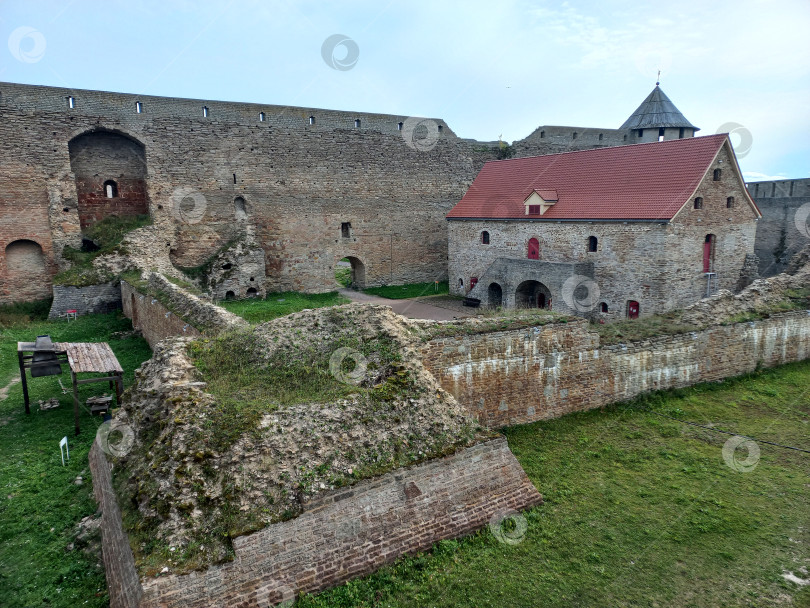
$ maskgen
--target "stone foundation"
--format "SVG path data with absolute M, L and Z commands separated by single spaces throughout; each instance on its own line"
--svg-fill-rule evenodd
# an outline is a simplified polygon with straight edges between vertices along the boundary
M 487 526 L 492 518 L 540 504 L 543 500 L 511 453 L 504 438 L 497 438 L 444 457 L 327 493 L 307 506 L 299 517 L 235 539 L 235 561 L 190 574 L 138 578 L 111 485 L 110 468 L 102 451 L 95 445 L 90 455 L 95 495 L 103 508 L 102 537 L 111 608 L 200 608 L 214 606 L 267 607 L 294 597 L 297 593 L 319 591 L 373 571 L 404 554 L 426 550 L 439 540 L 458 537 Z

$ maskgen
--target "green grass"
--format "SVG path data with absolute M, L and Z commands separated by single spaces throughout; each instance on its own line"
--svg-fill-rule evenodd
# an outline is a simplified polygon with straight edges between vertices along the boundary
M 126 253 L 121 243 L 125 235 L 135 229 L 150 225 L 152 221 L 149 214 L 126 217 L 109 216 L 84 229 L 83 236 L 88 239 L 93 241 L 98 248 L 94 251 L 89 251 L 67 247 L 63 248 L 62 257 L 72 262 L 71 268 L 57 274 L 53 280 L 54 284 L 82 286 L 95 284 L 112 280 L 114 276 L 98 271 L 92 264 L 93 260 L 102 255 L 118 251 Z
M 67 552 L 68 543 L 75 542 L 76 523 L 84 517 L 96 513 L 97 506 L 93 498 L 87 456 L 101 419 L 90 416 L 82 404 L 80 423 L 83 432 L 78 436 L 73 435 L 73 393 L 62 394 L 56 378 L 70 387 L 70 373 L 64 368 L 62 376 L 28 379 L 32 403 L 30 416 L 24 413 L 21 384 L 12 385 L 7 400 L 0 401 L 0 604 L 5 608 L 44 606 L 72 608 L 78 606 L 101 607 L 109 605 L 104 573 L 80 548 Z M 125 387 L 132 383 L 134 369 L 152 355 L 147 344 L 139 337 L 113 337 L 113 333 L 131 330 L 130 321 L 115 314 L 82 316 L 75 322 L 37 320 L 29 324 L 19 322 L 0 331 L 0 389 L 18 375 L 16 341 L 32 341 L 39 334 L 50 334 L 55 341 L 108 341 L 125 371 Z M 106 383 L 95 383 L 79 387 L 80 404 L 90 396 L 110 391 Z M 58 441 L 64 436 L 69 437 L 70 461 L 62 468 Z M 37 401 L 59 397 L 60 408 L 39 412 Z M 72 482 L 81 473 L 84 483 L 79 487 Z
M 362 290 L 368 294 L 391 299 L 403 299 L 417 297 L 436 295 L 445 295 L 449 293 L 448 281 L 442 281 L 437 283 L 431 282 L 375 287 Z
M 487 529 L 461 541 L 445 541 L 426 554 L 404 558 L 376 573 L 315 596 L 305 596 L 295 605 L 299 608 L 334 607 L 600 607 L 604 606 L 723 607 L 789 605 L 778 598 L 793 597 L 796 606 L 810 606 L 810 586 L 802 590 L 782 578 L 783 571 L 797 571 L 808 559 L 810 508 L 810 455 L 761 444 L 761 460 L 751 473 L 738 473 L 724 464 L 721 449 L 728 436 L 690 427 L 648 412 L 643 407 L 699 423 L 715 422 L 718 428 L 809 449 L 810 360 L 740 379 L 648 396 L 630 403 L 506 430 L 511 449 L 544 497 L 546 503 L 524 514 L 529 527 L 521 544 L 501 545 Z
M 35 320 L 40 321 L 45 321 L 49 314 L 52 302 L 52 298 L 42 300 L 33 302 L 23 302 L 10 304 L 0 305 L 0 330 L 20 325 L 25 325 Z
M 351 267 L 336 267 L 335 272 L 335 279 L 338 284 L 346 288 L 347 288 L 351 285 L 352 271 Z M 348 262 L 348 258 L 344 258 L 342 261 Z
M 264 299 L 224 300 L 217 303 L 222 307 L 252 323 L 260 323 L 306 309 L 310 309 L 333 306 L 349 303 L 351 301 L 335 292 L 316 294 L 308 294 L 293 292 L 282 292 L 280 293 L 271 293 Z

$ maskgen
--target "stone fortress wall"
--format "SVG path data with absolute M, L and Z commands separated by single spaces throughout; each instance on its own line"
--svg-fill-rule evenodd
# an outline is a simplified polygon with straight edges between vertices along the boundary
M 782 272 L 786 269 L 791 258 L 805 245 L 810 241 L 810 178 L 803 179 L 767 181 L 748 183 L 747 187 L 763 215 L 758 224 L 756 238 L 756 253 L 759 258 L 759 273 L 763 276 L 771 276 Z
M 359 286 L 447 279 L 447 212 L 462 196 L 485 161 L 496 158 L 501 144 L 459 138 L 442 119 L 428 119 L 413 131 L 414 119 L 404 116 L 273 105 L 172 98 L 4 83 L 0 85 L 0 181 L 0 303 L 49 297 L 53 275 L 68 264 L 59 255 L 65 246 L 80 247 L 83 228 L 107 214 L 132 215 L 149 212 L 158 228 L 173 262 L 180 267 L 197 267 L 233 241 L 249 234 L 264 251 L 265 291 L 297 290 L 314 292 L 334 289 L 334 263 L 349 256 Z M 632 130 L 544 126 L 511 145 L 510 154 L 523 156 L 635 143 Z M 761 246 L 778 252 L 782 261 L 781 238 L 790 251 L 790 214 L 795 198 L 785 203 L 773 197 L 773 204 L 762 203 L 770 228 L 761 240 Z M 107 197 L 107 184 L 113 181 L 116 196 Z

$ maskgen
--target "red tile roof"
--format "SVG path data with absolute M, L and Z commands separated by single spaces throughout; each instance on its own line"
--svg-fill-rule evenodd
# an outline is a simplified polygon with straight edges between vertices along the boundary
M 465 218 L 526 219 L 524 201 L 533 192 L 556 191 L 559 201 L 536 220 L 606 219 L 627 220 L 670 220 L 692 195 L 728 136 L 720 134 L 682 139 L 487 162 L 462 199 L 447 215 L 448 219 Z

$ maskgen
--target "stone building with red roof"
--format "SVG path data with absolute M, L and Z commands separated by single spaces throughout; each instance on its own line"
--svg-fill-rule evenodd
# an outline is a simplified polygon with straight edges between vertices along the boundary
M 754 246 L 759 210 L 748 193 L 727 134 L 698 137 L 687 137 L 629 145 L 487 162 L 459 203 L 447 215 L 449 239 L 449 274 L 451 291 L 491 306 L 536 307 L 612 319 L 650 315 L 684 307 L 719 289 L 736 290 L 750 281 L 756 270 Z

